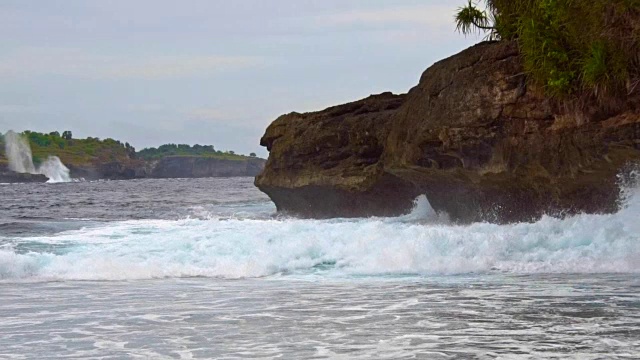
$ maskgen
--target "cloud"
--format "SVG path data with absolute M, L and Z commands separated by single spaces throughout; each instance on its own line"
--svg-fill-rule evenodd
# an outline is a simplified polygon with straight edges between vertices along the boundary
M 233 116 L 227 112 L 222 111 L 218 108 L 197 108 L 195 109 L 191 109 L 184 112 L 189 118 L 197 120 L 218 120 L 234 118 L 238 116 Z
M 38 108 L 38 107 L 26 105 L 4 105 L 0 104 L 0 114 L 16 114 L 35 113 L 39 113 L 43 110 Z
M 124 107 L 124 110 L 133 112 L 144 113 L 151 113 L 162 112 L 167 110 L 167 106 L 160 104 L 131 104 L 133 105 L 128 105 Z
M 224 71 L 255 66 L 262 64 L 261 59 L 256 57 L 207 55 L 196 55 L 192 56 L 184 55 L 171 56 L 165 55 L 127 56 L 99 55 L 88 53 L 79 49 L 63 48 L 32 47 L 17 49 L 5 55 L 0 55 L 0 77 L 32 77 L 40 75 L 61 75 L 82 78 L 106 80 L 131 79 L 142 79 L 146 80 L 169 79 L 192 77 L 205 77 L 214 75 Z
M 186 120 L 191 121 L 212 124 L 228 124 L 232 123 L 236 124 L 238 128 L 255 128 L 257 125 L 259 129 L 269 124 L 265 124 L 265 119 L 275 119 L 275 116 L 269 117 L 264 114 L 265 110 L 248 106 L 241 107 L 232 105 L 225 107 L 202 107 L 186 109 L 180 112 Z
M 406 46 L 412 44 L 429 42 L 433 44 L 445 45 L 451 42 L 455 32 L 454 16 L 456 8 L 451 5 L 433 5 L 426 4 L 415 6 L 401 6 L 381 8 L 366 10 L 352 10 L 314 17 L 312 24 L 326 31 L 336 32 L 336 30 L 362 32 L 375 42 L 391 45 Z M 453 41 L 464 42 L 466 38 L 457 34 Z
M 365 25 L 378 25 L 401 24 L 423 25 L 428 27 L 451 26 L 453 17 L 454 10 L 451 6 L 439 5 L 424 5 L 420 6 L 409 6 L 362 11 L 351 11 L 322 16 L 317 19 L 319 23 L 336 26 Z

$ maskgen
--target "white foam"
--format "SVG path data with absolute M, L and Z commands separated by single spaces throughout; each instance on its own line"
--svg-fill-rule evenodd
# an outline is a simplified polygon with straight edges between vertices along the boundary
M 15 172 L 22 173 L 36 173 L 32 160 L 32 153 L 29 145 L 25 138 L 12 131 L 8 131 L 4 136 L 5 142 L 5 149 L 6 155 L 9 161 L 9 169 Z
M 58 157 L 54 156 L 49 156 L 46 161 L 41 164 L 38 169 L 38 173 L 45 175 L 49 180 L 46 182 L 51 183 L 71 182 L 70 172 L 68 168 L 64 165 Z
M 176 220 L 145 220 L 99 223 L 87 228 L 46 236 L 23 238 L 0 238 L 0 279 L 11 281 L 19 279 L 92 279 L 111 280 L 201 276 L 229 278 L 260 277 L 282 274 L 335 276 L 405 274 L 425 276 L 436 274 L 453 274 L 495 271 L 514 273 L 640 273 L 640 186 L 625 188 L 623 200 L 627 205 L 616 214 L 598 215 L 579 215 L 562 219 L 546 217 L 537 222 L 506 225 L 479 223 L 466 226 L 451 225 L 444 216 L 434 213 L 426 198 L 419 198 L 412 214 L 396 218 L 318 220 L 222 217 Z
M 617 214 L 607 215 L 580 215 L 562 220 L 546 217 L 534 224 L 497 225 L 480 223 L 467 226 L 414 223 L 401 219 L 373 219 L 318 221 L 293 219 L 279 220 L 257 220 L 225 219 L 201 220 L 191 219 L 175 221 L 153 220 L 116 222 L 53 236 L 16 239 L 14 248 L 0 249 L 0 279 L 95 279 L 110 280 L 197 276 L 232 278 L 269 276 L 275 274 L 302 274 L 321 273 L 327 276 L 405 274 L 430 275 L 493 271 L 497 270 L 514 273 L 573 273 L 640 272 L 640 223 L 636 221 L 640 206 L 634 194 L 632 204 Z M 15 249 L 32 243 L 57 245 L 58 253 L 37 251 L 18 253 Z
M 49 180 L 46 182 L 50 183 L 71 182 L 70 171 L 61 161 L 57 156 L 50 156 L 41 164 L 36 168 L 33 163 L 31 149 L 28 142 L 24 137 L 19 135 L 12 131 L 8 131 L 5 135 L 5 149 L 7 157 L 9 161 L 9 169 L 15 172 L 21 173 L 40 174 L 45 175 Z

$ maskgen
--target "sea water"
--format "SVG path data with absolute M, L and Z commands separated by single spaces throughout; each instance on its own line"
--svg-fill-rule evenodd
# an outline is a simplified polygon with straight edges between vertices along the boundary
M 546 217 L 537 222 L 501 226 L 485 223 L 457 226 L 432 210 L 426 198 L 419 198 L 412 213 L 395 218 L 312 220 L 276 216 L 274 205 L 252 185 L 251 178 L 112 181 L 56 184 L 17 184 L 0 186 L 0 358 L 296 358 L 380 359 L 520 358 L 633 359 L 640 357 L 640 193 L 632 186 L 623 195 L 624 207 L 617 214 L 581 215 L 561 219 Z

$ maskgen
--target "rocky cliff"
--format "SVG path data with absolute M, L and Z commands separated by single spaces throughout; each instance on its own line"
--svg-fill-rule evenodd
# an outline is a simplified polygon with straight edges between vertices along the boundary
M 245 160 L 230 160 L 204 157 L 184 156 L 170 156 L 165 157 L 153 164 L 149 177 L 158 178 L 191 178 L 214 177 L 226 177 L 255 176 L 261 172 L 264 166 L 265 160 L 257 158 L 248 158 Z
M 110 162 L 88 167 L 69 166 L 72 178 L 99 179 L 113 179 L 158 178 L 193 178 L 216 177 L 255 176 L 261 172 L 265 163 L 265 159 L 255 158 L 247 158 L 243 160 L 233 160 L 195 156 L 168 156 L 157 160 L 139 161 L 125 163 L 119 162 Z
M 115 161 L 81 166 L 69 164 L 70 176 L 75 179 L 95 180 L 100 179 L 121 180 L 141 178 L 191 178 L 257 176 L 264 168 L 265 160 L 258 158 L 247 158 L 243 160 L 235 160 L 193 156 L 168 156 L 157 160 L 149 161 L 139 160 L 124 162 Z M 43 175 L 22 174 L 9 171 L 6 165 L 0 164 L 0 183 L 27 182 L 45 182 L 49 180 Z
M 416 196 L 425 194 L 436 211 L 445 212 L 458 222 L 487 221 L 500 222 L 531 221 L 545 214 L 597 213 L 614 211 L 619 207 L 617 175 L 640 159 L 640 127 L 639 94 L 635 93 L 604 106 L 599 103 L 579 105 L 546 99 L 540 90 L 528 85 L 516 44 L 511 42 L 480 44 L 436 64 L 426 70 L 417 86 L 406 95 L 381 94 L 359 101 L 308 114 L 291 113 L 280 117 L 269 126 L 260 142 L 271 152 L 265 169 L 256 179 L 256 185 L 271 197 L 279 210 L 312 217 L 396 215 L 409 211 Z

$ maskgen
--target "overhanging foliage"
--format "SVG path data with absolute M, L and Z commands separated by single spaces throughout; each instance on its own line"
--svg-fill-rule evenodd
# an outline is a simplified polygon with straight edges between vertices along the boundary
M 470 2 L 459 10 L 456 16 L 457 29 L 465 35 L 477 30 L 488 32 L 493 39 L 517 40 L 522 53 L 525 69 L 533 81 L 544 87 L 549 95 L 560 97 L 570 94 L 589 93 L 597 97 L 610 96 L 623 96 L 639 90 L 640 74 L 640 0 L 487 0 L 487 10 L 480 10 L 477 4 Z M 487 22 L 478 22 L 479 17 Z

